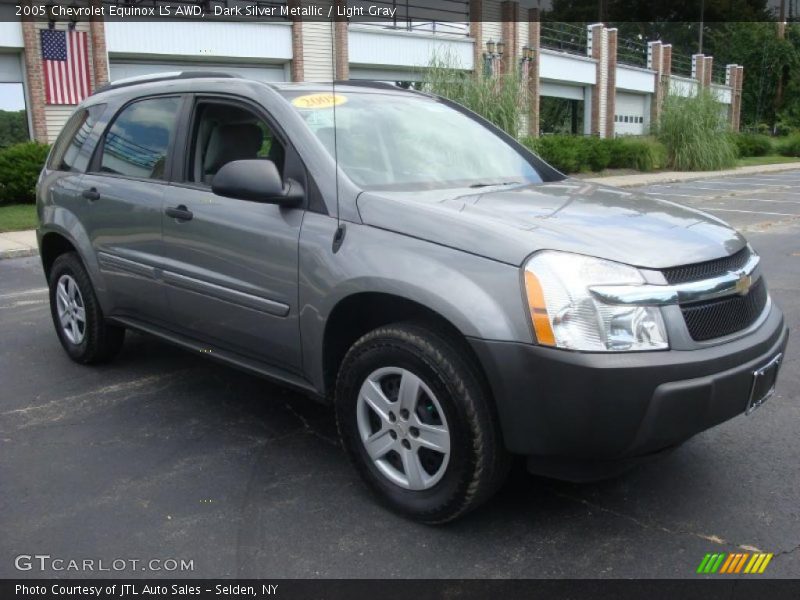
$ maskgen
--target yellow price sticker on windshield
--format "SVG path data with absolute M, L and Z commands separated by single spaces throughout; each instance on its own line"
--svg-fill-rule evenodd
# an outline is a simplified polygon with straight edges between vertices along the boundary
M 314 94 L 300 96 L 292 100 L 292 104 L 298 108 L 313 109 L 318 109 L 329 108 L 347 102 L 347 97 L 339 94 L 325 93 L 318 93 Z

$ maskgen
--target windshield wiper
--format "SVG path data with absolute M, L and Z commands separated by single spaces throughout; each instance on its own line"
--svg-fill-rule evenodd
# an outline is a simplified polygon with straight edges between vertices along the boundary
M 517 185 L 522 182 L 516 181 L 509 181 L 507 182 L 499 182 L 495 183 L 483 182 L 475 183 L 468 186 L 471 188 L 479 188 L 497 186 L 502 186 Z

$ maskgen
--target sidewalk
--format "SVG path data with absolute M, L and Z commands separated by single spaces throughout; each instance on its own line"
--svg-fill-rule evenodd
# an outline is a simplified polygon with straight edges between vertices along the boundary
M 26 231 L 21 231 L 0 233 L 0 259 L 33 256 L 38 254 L 38 250 L 35 230 L 30 230 Z
M 713 171 L 674 172 L 639 173 L 627 175 L 585 178 L 585 181 L 618 187 L 631 187 L 665 183 L 681 182 L 701 179 L 740 175 L 771 173 L 792 170 L 800 170 L 800 161 L 795 162 L 763 165 L 744 166 L 732 169 Z

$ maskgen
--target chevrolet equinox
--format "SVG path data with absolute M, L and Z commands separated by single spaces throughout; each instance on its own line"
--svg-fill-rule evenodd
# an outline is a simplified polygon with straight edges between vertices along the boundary
M 440 523 L 459 517 L 490 497 L 506 476 L 511 455 L 524 455 L 531 472 L 574 480 L 605 477 L 670 450 L 702 430 L 755 409 L 771 395 L 789 334 L 781 312 L 769 296 L 756 253 L 740 234 L 715 217 L 676 204 L 564 176 L 489 122 L 446 99 L 378 83 L 266 84 L 218 73 L 194 72 L 118 81 L 90 97 L 72 115 L 54 146 L 38 182 L 39 243 L 57 336 L 70 357 L 81 364 L 107 361 L 119 351 L 127 328 L 152 334 L 190 350 L 277 381 L 334 406 L 342 444 L 365 481 L 388 506 L 425 523 Z

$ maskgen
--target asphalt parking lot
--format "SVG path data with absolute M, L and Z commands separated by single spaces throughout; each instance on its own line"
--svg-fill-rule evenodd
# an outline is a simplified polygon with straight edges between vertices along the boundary
M 782 173 L 649 186 L 641 192 L 707 210 L 743 229 L 761 256 L 773 298 L 783 307 L 793 333 L 776 394 L 762 408 L 695 437 L 669 456 L 610 481 L 580 485 L 533 477 L 516 468 L 504 490 L 488 505 L 457 523 L 439 529 L 413 524 L 380 508 L 361 484 L 338 445 L 331 410 L 269 383 L 141 335 L 130 334 L 120 358 L 108 366 L 87 369 L 69 361 L 53 333 L 41 268 L 36 257 L 0 261 L 0 565 L 0 577 L 43 576 L 13 568 L 18 554 L 46 554 L 67 559 L 192 559 L 195 570 L 168 575 L 200 577 L 690 577 L 707 552 L 768 552 L 776 554 L 763 577 L 800 577 L 800 365 L 797 348 L 800 322 L 800 170 Z M 117 576 L 160 576 L 166 573 L 127 571 Z

